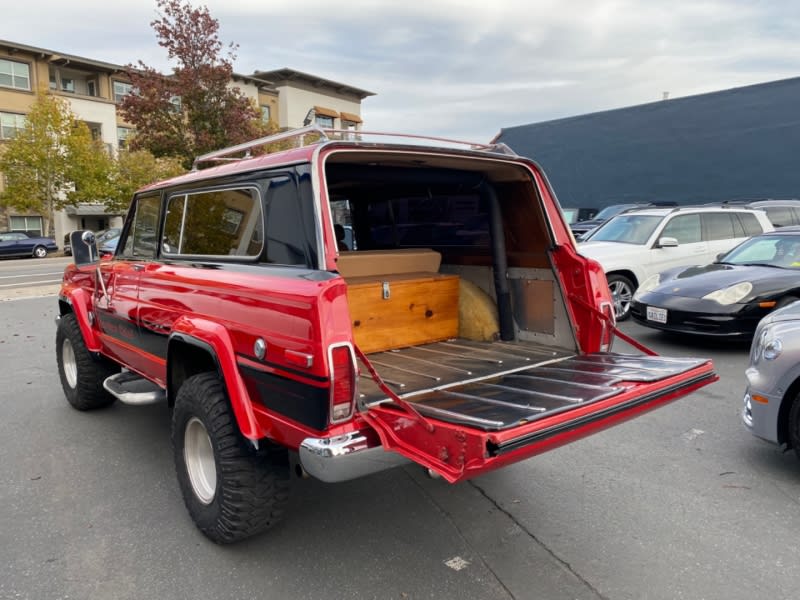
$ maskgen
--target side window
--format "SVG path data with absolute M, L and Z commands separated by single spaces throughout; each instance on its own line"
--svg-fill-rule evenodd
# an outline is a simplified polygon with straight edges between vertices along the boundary
M 763 228 L 754 214 L 750 213 L 740 212 L 738 216 L 741 223 L 747 236 L 757 235 L 763 233 Z
M 661 233 L 661 237 L 672 237 L 676 238 L 679 244 L 695 243 L 701 241 L 701 223 L 699 214 L 691 214 L 689 215 L 679 215 L 672 218 L 663 229 Z
M 243 188 L 198 192 L 173 196 L 168 200 L 162 244 L 164 254 L 253 257 L 259 256 L 263 246 L 263 223 L 260 196 L 256 188 Z
M 701 215 L 705 227 L 706 237 L 707 241 L 733 239 L 735 237 L 732 215 L 728 213 L 709 213 Z
M 316 222 L 313 211 L 313 197 L 310 186 L 310 177 L 306 174 L 302 174 L 297 180 L 289 176 L 275 176 L 270 179 L 266 203 L 266 262 L 275 264 L 312 267 L 315 262 L 313 245 L 315 241 Z
M 125 243 L 121 256 L 131 258 L 151 259 L 155 257 L 157 248 L 156 241 L 160 203 L 160 196 L 140 197 L 136 202 L 135 213 Z
M 796 223 L 791 207 L 766 207 L 766 212 L 770 220 L 774 227 L 780 227 L 792 225 Z

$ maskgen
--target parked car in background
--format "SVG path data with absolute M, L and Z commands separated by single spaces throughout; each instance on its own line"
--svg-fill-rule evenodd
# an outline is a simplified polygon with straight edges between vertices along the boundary
M 797 225 L 800 225 L 800 200 L 793 199 L 781 200 L 767 200 L 750 201 L 744 205 L 749 208 L 764 210 L 775 228 Z
M 562 208 L 562 212 L 566 219 L 568 224 L 571 224 L 592 219 L 598 213 L 599 209 L 595 208 Z
M 588 220 L 583 220 L 570 224 L 570 228 L 577 241 L 580 241 L 581 237 L 595 229 L 614 216 L 630 209 L 646 207 L 646 204 L 626 203 L 628 204 L 616 204 L 608 206 L 599 211 L 594 217 Z
M 64 235 L 63 242 L 63 251 L 66 256 L 71 256 L 72 254 L 71 242 L 70 238 L 71 232 Z
M 643 209 L 617 215 L 596 230 L 589 240 L 578 244 L 579 252 L 599 262 L 605 271 L 614 301 L 617 320 L 628 319 L 633 294 L 640 284 L 652 276 L 668 269 L 712 262 L 721 253 L 726 252 L 750 236 L 775 230 L 763 211 L 736 207 L 704 206 Z
M 760 320 L 769 313 L 800 299 L 800 227 L 789 227 L 750 238 L 711 264 L 673 269 L 652 276 L 642 283 L 633 297 L 631 312 L 633 319 L 645 326 L 666 331 L 698 335 L 751 338 Z
M 110 228 L 96 233 L 95 238 L 95 242 L 101 257 L 115 254 L 117 243 L 121 233 L 121 228 Z
M 745 426 L 750 433 L 769 442 L 793 449 L 800 459 L 800 303 L 793 303 L 764 317 L 758 325 L 750 348 L 750 361 L 745 373 L 747 384 L 743 398 L 742 419 Z
M 0 233 L 0 257 L 31 257 L 42 258 L 46 257 L 49 252 L 58 252 L 58 247 L 55 241 L 51 238 L 41 236 L 37 236 L 24 232 L 15 232 L 14 231 Z

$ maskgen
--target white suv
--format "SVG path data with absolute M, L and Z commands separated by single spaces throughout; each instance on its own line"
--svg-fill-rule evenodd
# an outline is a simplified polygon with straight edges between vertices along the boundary
M 706 264 L 714 261 L 717 255 L 730 249 L 750 236 L 775 230 L 764 211 L 724 206 L 704 206 L 700 207 L 655 208 L 623 213 L 613 218 L 594 231 L 588 240 L 577 245 L 580 253 L 599 262 L 605 271 L 614 300 L 617 320 L 621 321 L 629 316 L 631 298 L 639 285 L 648 277 L 673 267 Z

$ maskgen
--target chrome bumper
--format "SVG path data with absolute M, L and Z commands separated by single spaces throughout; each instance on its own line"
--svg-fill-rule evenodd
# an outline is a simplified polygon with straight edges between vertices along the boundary
M 408 463 L 408 459 L 394 452 L 386 452 L 381 445 L 370 446 L 366 437 L 358 431 L 331 438 L 306 438 L 300 445 L 299 456 L 302 467 L 309 475 L 326 482 L 341 482 L 372 474 Z

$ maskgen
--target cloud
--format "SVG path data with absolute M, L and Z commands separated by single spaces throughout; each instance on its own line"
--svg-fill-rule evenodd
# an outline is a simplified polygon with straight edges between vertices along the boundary
M 799 53 L 800 6 L 785 0 L 757 4 L 746 0 L 572 0 L 568 3 L 552 0 L 497 0 L 492 3 L 469 3 L 454 0 L 398 1 L 358 0 L 333 6 L 328 0 L 208 0 L 204 3 L 220 22 L 220 37 L 239 44 L 235 68 L 240 73 L 289 67 L 372 91 L 378 95 L 364 100 L 362 112 L 368 128 L 487 140 L 505 127 L 659 100 L 666 91 L 672 98 L 800 75 L 795 58 Z M 164 51 L 158 47 L 149 23 L 156 16 L 155 3 L 138 0 L 74 0 L 70 3 L 30 0 L 5 14 L 0 27 L 0 38 L 122 64 L 140 59 L 160 69 L 169 68 Z

